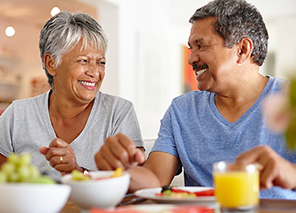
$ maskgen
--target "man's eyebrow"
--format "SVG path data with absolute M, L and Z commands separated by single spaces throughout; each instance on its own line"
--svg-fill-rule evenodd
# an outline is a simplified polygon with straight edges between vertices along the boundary
M 193 40 L 194 45 L 195 44 L 199 44 L 204 43 L 205 40 L 202 38 L 197 39 Z M 188 46 L 191 47 L 191 45 L 189 41 L 188 42 Z M 192 42 L 191 41 L 191 43 L 192 43 Z

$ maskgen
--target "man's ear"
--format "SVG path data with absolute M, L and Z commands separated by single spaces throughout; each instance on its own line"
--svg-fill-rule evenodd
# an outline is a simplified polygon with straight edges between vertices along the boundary
M 238 51 L 237 55 L 238 53 L 238 61 L 236 62 L 240 63 L 244 63 L 243 62 L 250 59 L 251 57 L 251 56 L 253 49 L 253 43 L 251 39 L 247 37 L 245 37 L 242 39 L 241 40 L 238 45 L 239 45 Z
M 54 58 L 48 53 L 46 53 L 44 57 L 44 62 L 46 69 L 50 75 L 54 76 L 56 73 L 56 67 Z

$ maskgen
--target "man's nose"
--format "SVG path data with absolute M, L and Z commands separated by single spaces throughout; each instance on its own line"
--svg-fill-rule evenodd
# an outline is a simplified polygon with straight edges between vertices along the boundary
M 188 64 L 192 65 L 198 62 L 199 62 L 200 58 L 198 52 L 196 51 L 191 51 L 191 52 L 188 58 Z

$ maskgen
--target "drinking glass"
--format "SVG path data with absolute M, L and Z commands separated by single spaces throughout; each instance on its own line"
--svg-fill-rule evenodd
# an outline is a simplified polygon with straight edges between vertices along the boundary
M 256 164 L 240 165 L 233 163 L 224 161 L 220 161 L 213 164 L 213 177 L 215 189 L 215 195 L 217 199 L 221 206 L 221 212 L 258 212 L 259 196 L 259 172 Z

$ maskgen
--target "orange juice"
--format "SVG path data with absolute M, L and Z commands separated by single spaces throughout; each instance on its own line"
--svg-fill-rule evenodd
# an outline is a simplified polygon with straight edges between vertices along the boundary
M 257 206 L 259 201 L 259 172 L 257 171 L 250 172 L 244 171 L 227 171 L 225 172 L 214 172 L 213 177 L 214 177 L 215 191 L 215 195 L 218 201 L 222 207 L 232 208 Z

